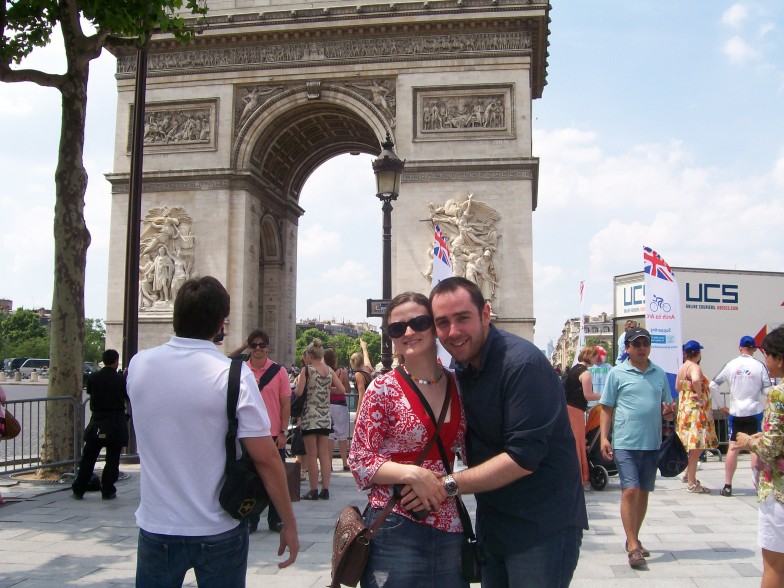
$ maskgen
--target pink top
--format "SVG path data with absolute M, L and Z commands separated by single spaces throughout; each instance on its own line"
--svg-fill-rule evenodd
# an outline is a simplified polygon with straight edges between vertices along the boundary
M 374 380 L 368 387 L 358 414 L 349 457 L 350 467 L 360 489 L 370 489 L 369 500 L 371 507 L 383 509 L 391 495 L 391 486 L 374 484 L 371 480 L 380 466 L 389 461 L 412 464 L 435 432 L 435 425 L 429 417 L 416 394 L 394 370 Z M 463 444 L 466 427 L 465 417 L 453 376 L 447 373 L 451 402 L 447 421 L 442 426 L 440 435 L 450 460 L 454 465 L 454 454 Z M 454 498 L 447 498 L 436 512 L 420 522 L 398 503 L 394 508 L 393 512 L 420 523 L 429 525 L 446 532 L 462 532 L 462 527 Z M 421 466 L 441 475 L 446 473 L 437 445 L 435 443 Z M 434 411 L 438 417 L 441 406 Z
M 276 437 L 288 427 L 288 423 L 281 423 L 281 402 L 291 403 L 291 392 L 289 380 L 285 367 L 281 366 L 277 374 L 264 388 L 261 392 L 262 399 L 266 407 L 270 422 L 270 432 L 271 436 Z M 257 385 L 265 372 L 274 362 L 268 358 L 263 368 L 259 369 L 254 368 L 249 359 L 246 363 L 253 373 Z

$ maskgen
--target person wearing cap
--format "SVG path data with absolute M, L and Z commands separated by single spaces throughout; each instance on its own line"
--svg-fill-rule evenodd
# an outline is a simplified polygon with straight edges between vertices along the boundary
M 703 451 L 718 448 L 718 441 L 715 431 L 709 384 L 700 367 L 703 346 L 693 339 L 683 345 L 684 360 L 676 376 L 676 386 L 679 391 L 678 412 L 676 430 L 684 447 L 688 453 L 688 463 L 686 471 L 687 487 L 688 493 L 709 494 L 710 490 L 702 485 L 695 477 L 699 458 Z
M 627 331 L 624 343 L 624 351 L 629 358 L 609 371 L 600 402 L 602 409 L 600 425 L 602 454 L 605 459 L 615 459 L 621 485 L 621 517 L 626 536 L 626 548 L 629 566 L 636 567 L 645 565 L 645 558 L 651 554 L 641 545 L 639 533 L 647 511 L 649 493 L 654 490 L 658 454 L 662 433 L 662 416 L 671 418 L 673 411 L 670 388 L 665 371 L 650 361 L 651 342 L 650 333 L 645 329 L 637 327 Z M 609 436 L 612 429 L 612 444 Z
M 726 383 L 729 387 L 730 393 L 729 407 L 721 407 L 722 412 L 728 415 L 729 444 L 725 460 L 725 485 L 721 492 L 722 496 L 732 496 L 732 482 L 737 466 L 739 448 L 736 442 L 738 432 L 752 435 L 760 431 L 766 397 L 771 387 L 771 381 L 766 365 L 753 357 L 757 347 L 754 339 L 750 336 L 743 336 L 739 343 L 740 355 L 726 364 L 710 383 L 711 392 L 717 393 L 721 385 Z M 751 460 L 753 472 L 756 464 L 756 456 L 752 453 Z

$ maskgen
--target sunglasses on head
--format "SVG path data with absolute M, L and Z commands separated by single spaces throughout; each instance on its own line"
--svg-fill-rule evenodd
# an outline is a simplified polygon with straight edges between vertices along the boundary
M 267 343 L 251 343 L 247 346 L 251 349 L 262 349 L 267 347 Z
M 642 337 L 631 342 L 631 345 L 636 348 L 645 347 L 650 347 L 651 343 L 649 339 Z
M 414 331 L 419 332 L 425 331 L 432 327 L 433 323 L 433 319 L 428 315 L 418 315 L 405 322 L 401 321 L 388 324 L 387 327 L 387 332 L 390 337 L 394 338 L 398 338 L 404 335 L 408 327 L 411 327 Z

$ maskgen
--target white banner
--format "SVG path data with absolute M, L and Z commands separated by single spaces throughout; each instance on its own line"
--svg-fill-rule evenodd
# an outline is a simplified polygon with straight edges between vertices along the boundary
M 437 223 L 434 228 L 433 264 L 431 288 L 436 286 L 439 282 L 453 275 L 453 269 L 451 257 L 445 235 Z M 444 366 L 451 369 L 452 365 L 452 357 L 443 347 L 439 341 L 437 341 L 438 355 L 439 362 Z
M 677 281 L 670 267 L 659 254 L 648 247 L 643 247 L 645 288 L 645 327 L 651 334 L 651 349 L 650 360 L 663 369 L 667 374 L 673 398 L 679 396 L 675 384 L 676 374 L 682 362 L 681 297 Z

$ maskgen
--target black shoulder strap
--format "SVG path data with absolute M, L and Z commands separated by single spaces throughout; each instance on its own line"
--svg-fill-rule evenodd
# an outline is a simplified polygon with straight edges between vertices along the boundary
M 281 368 L 279 364 L 273 363 L 265 372 L 261 377 L 258 382 L 259 391 L 261 390 L 272 381 L 272 380 L 278 373 Z
M 238 428 L 238 420 L 236 414 L 236 410 L 239 393 L 240 378 L 243 361 L 240 359 L 233 359 L 231 363 L 228 380 L 227 401 L 227 408 L 228 430 L 225 440 L 226 450 L 227 464 L 236 459 L 236 439 Z

